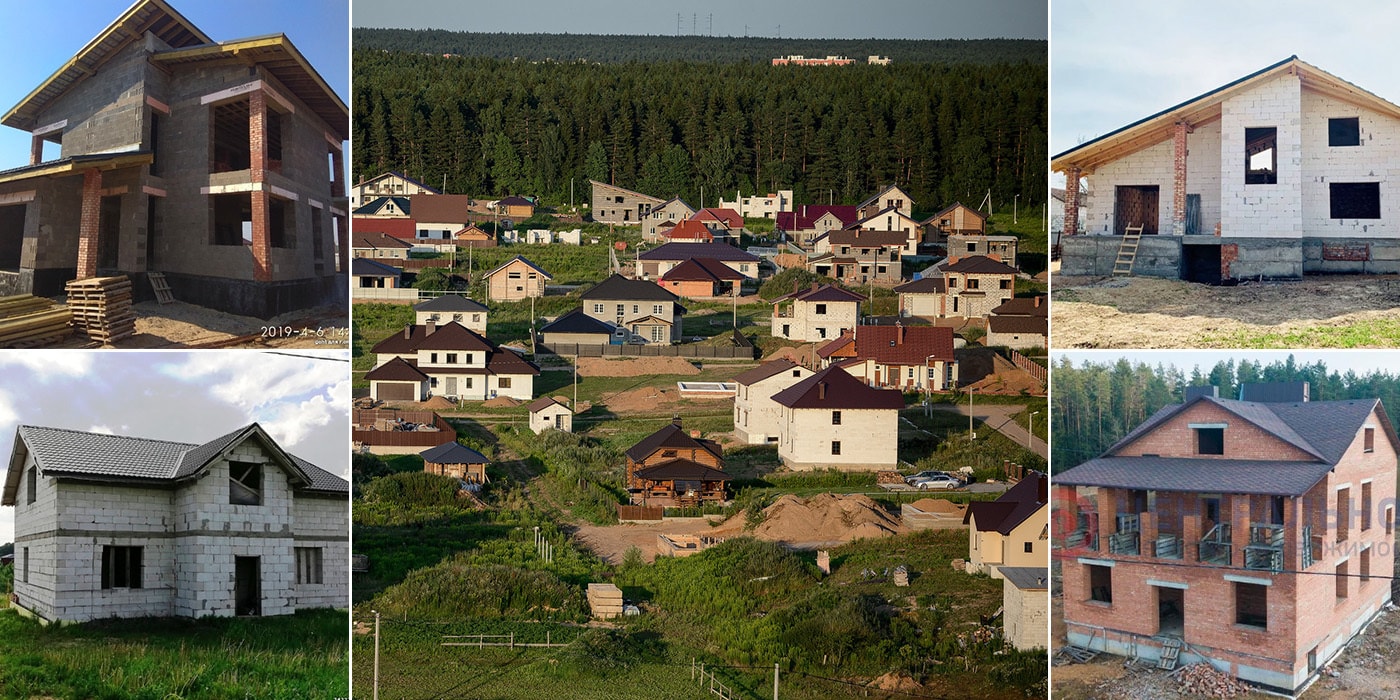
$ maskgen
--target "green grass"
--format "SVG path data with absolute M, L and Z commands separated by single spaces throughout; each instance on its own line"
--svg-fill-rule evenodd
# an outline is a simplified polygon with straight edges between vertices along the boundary
M 242 618 L 110 620 L 71 626 L 44 628 L 8 609 L 0 612 L 0 696 L 163 700 L 167 698 L 331 698 L 347 696 L 346 612 L 330 610 L 304 611 L 295 615 L 252 619 Z
M 1339 326 L 1319 326 L 1288 331 L 1244 330 L 1222 333 L 1210 333 L 1202 334 L 1197 345 L 1205 347 L 1256 348 L 1355 348 L 1400 347 L 1400 320 L 1388 319 L 1373 319 Z

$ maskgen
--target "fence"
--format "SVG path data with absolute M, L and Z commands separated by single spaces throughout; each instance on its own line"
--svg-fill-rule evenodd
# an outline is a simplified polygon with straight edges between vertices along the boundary
M 1047 381 L 1047 369 L 1046 367 L 1027 358 L 1013 349 L 1008 349 L 1011 361 L 1019 368 L 1031 374 L 1034 378 L 1043 383 Z
M 640 357 L 673 356 L 690 358 L 737 359 L 756 360 L 758 355 L 756 347 L 739 347 L 704 345 L 612 345 L 565 343 L 541 344 L 536 345 L 536 352 L 555 355 L 585 357 Z
M 692 658 L 692 680 L 699 682 L 700 687 L 704 688 L 708 687 L 709 693 L 725 700 L 734 700 L 740 696 L 718 679 L 712 670 L 706 670 L 703 662 L 698 663 Z
M 441 646 L 455 646 L 484 648 L 485 647 L 506 647 L 510 648 L 525 647 L 543 648 L 562 647 L 568 646 L 568 643 L 551 643 L 551 632 L 546 631 L 546 641 L 542 643 L 516 642 L 514 631 L 507 635 L 488 635 L 484 634 L 468 635 L 443 635 L 442 639 L 467 640 L 465 641 L 441 642 Z
M 622 505 L 620 504 L 616 506 L 619 520 L 624 522 L 631 521 L 660 521 L 664 519 L 665 508 L 660 506 L 638 506 Z
M 397 411 L 377 409 L 360 409 L 355 411 L 352 441 L 368 445 L 394 447 L 417 447 L 428 448 L 456 440 L 456 432 L 446 420 L 431 411 Z M 398 421 L 434 426 L 437 430 L 403 430 L 383 429 L 389 424 Z M 376 426 L 382 429 L 368 429 L 361 426 Z
M 352 292 L 352 299 L 358 301 L 378 301 L 382 300 L 403 301 L 411 301 L 415 302 L 419 300 L 419 290 L 412 288 L 386 288 L 364 287 L 353 287 Z

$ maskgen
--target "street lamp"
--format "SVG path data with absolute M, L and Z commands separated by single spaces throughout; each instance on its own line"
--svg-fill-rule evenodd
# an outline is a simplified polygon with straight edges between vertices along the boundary
M 1028 434 L 1027 441 L 1027 448 L 1030 449 L 1033 436 L 1033 418 L 1041 412 L 1036 411 L 1031 413 L 1028 419 L 1027 430 Z

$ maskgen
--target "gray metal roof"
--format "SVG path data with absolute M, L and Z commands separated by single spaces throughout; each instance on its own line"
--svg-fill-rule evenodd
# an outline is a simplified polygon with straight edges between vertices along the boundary
M 1100 457 L 1086 462 L 1055 476 L 1054 480 L 1057 485 L 1075 485 L 1158 491 L 1251 494 L 1301 496 L 1325 477 L 1334 465 L 1320 462 L 1154 457 Z
M 1042 590 L 1048 590 L 1048 569 L 1040 567 L 1017 567 L 1003 566 L 998 569 L 1007 582 L 1019 589 L 1035 591 Z
M 478 312 L 489 311 L 488 307 L 465 296 L 458 294 L 447 294 L 419 303 L 414 306 L 415 311 L 465 311 Z

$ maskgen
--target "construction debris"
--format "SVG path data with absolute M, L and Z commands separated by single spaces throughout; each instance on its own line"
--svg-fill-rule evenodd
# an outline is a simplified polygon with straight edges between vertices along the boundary
M 1220 699 L 1242 697 L 1250 692 L 1249 687 L 1222 673 L 1207 663 L 1198 663 L 1181 668 L 1176 674 L 1179 685 L 1178 689 L 1182 694 L 1195 695 Z
M 136 316 L 132 308 L 132 284 L 126 276 L 102 277 L 70 281 L 66 286 L 68 306 L 72 313 L 73 327 L 91 339 L 108 345 L 134 335 Z
M 592 616 L 597 619 L 611 619 L 622 616 L 624 603 L 621 590 L 615 584 L 603 583 L 589 583 L 587 589 L 587 600 L 590 606 Z
M 1096 658 L 1100 652 L 1073 645 L 1065 645 L 1058 650 L 1053 660 L 1053 664 L 1057 666 L 1073 663 L 1086 663 Z
M 61 341 L 72 334 L 72 315 L 69 309 L 48 299 L 31 295 L 0 297 L 0 348 L 27 348 L 44 346 Z

